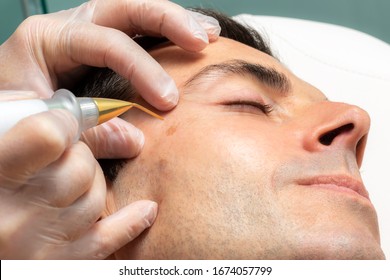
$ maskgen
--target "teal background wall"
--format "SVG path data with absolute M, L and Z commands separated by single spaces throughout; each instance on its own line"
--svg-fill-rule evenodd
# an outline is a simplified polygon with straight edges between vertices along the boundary
M 4 42 L 5 39 L 8 38 L 13 31 L 23 19 L 22 7 L 19 0 L 0 0 L 0 43 Z
M 217 9 L 230 15 L 234 15 L 240 13 L 246 13 L 292 17 L 332 23 L 349 27 L 368 33 L 390 43 L 390 0 L 257 0 L 255 1 L 243 0 L 172 0 L 186 7 L 197 6 L 213 8 Z M 12 33 L 23 19 L 22 7 L 19 0 L 0 0 L 0 43 L 4 42 Z M 84 0 L 46 0 L 49 12 L 52 12 L 73 7 L 85 2 Z

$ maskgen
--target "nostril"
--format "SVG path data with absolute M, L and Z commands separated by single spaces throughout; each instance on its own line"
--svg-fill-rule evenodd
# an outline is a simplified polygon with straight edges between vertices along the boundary
M 324 145 L 327 146 L 331 145 L 334 139 L 339 135 L 343 133 L 348 132 L 354 129 L 354 124 L 350 123 L 328 132 L 324 134 L 319 137 L 319 142 Z

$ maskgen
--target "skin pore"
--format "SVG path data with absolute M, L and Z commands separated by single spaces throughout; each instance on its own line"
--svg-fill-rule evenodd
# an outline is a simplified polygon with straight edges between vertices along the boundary
M 359 167 L 361 163 L 370 121 L 366 112 L 355 106 L 328 101 L 320 91 L 296 77 L 275 59 L 259 51 L 230 39 L 220 38 L 201 53 L 191 53 L 172 45 L 161 46 L 150 53 L 175 80 L 181 94 L 180 102 L 174 110 L 163 115 L 164 122 L 132 109 L 123 117 L 144 131 L 146 141 L 143 150 L 138 157 L 130 161 L 122 168 L 114 182 L 109 182 L 107 215 L 135 200 L 152 199 L 159 203 L 159 213 L 154 225 L 133 242 L 119 250 L 113 257 L 147 259 L 376 259 L 385 258 L 381 249 L 376 213 L 361 182 Z

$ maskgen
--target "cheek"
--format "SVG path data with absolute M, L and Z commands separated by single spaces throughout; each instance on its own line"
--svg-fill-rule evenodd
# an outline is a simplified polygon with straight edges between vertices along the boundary
M 187 177 L 197 177 L 201 174 L 225 177 L 234 175 L 243 182 L 257 182 L 255 186 L 272 186 L 272 179 L 276 169 L 293 154 L 295 149 L 289 144 L 284 129 L 270 122 L 262 120 L 257 116 L 252 117 L 232 116 L 202 112 L 197 114 L 191 111 L 186 114 L 181 114 L 181 118 L 175 117 L 173 122 L 167 122 L 164 130 L 156 142 L 150 154 L 156 155 L 155 151 L 173 165 L 177 175 L 182 169 Z
M 233 166 L 237 169 L 241 169 L 258 173 L 261 170 L 266 170 L 278 165 L 286 156 L 289 152 L 284 150 L 289 146 L 284 144 L 280 139 L 286 138 L 277 136 L 280 132 L 273 128 L 270 128 L 264 125 L 244 124 L 238 121 L 230 121 L 227 125 L 226 120 L 219 121 L 214 120 L 213 124 L 203 124 L 198 126 L 194 125 L 188 130 L 183 130 L 183 133 L 178 138 L 180 142 L 175 144 L 179 147 L 184 143 L 182 150 L 196 157 L 203 157 L 207 161 L 212 160 L 215 162 L 222 162 Z
M 230 216 L 225 212 L 233 209 L 243 217 L 248 213 L 260 214 L 255 209 L 262 209 L 260 203 L 272 200 L 272 180 L 276 169 L 284 159 L 285 155 L 281 149 L 279 140 L 273 137 L 272 132 L 268 137 L 258 131 L 264 131 L 265 128 L 245 127 L 242 124 L 231 122 L 227 126 L 225 121 L 214 119 L 212 125 L 208 122 L 188 122 L 169 126 L 167 130 L 168 134 L 174 132 L 173 137 L 166 137 L 165 141 L 160 142 L 159 151 L 165 150 L 164 157 L 167 162 L 167 172 L 158 176 L 163 180 L 169 179 L 170 183 L 165 188 L 165 202 L 170 201 L 170 206 L 181 205 L 177 213 L 184 211 L 195 215 L 200 215 L 205 212 L 221 216 Z M 168 178 L 167 174 L 175 174 Z M 189 197 L 192 203 L 188 204 Z

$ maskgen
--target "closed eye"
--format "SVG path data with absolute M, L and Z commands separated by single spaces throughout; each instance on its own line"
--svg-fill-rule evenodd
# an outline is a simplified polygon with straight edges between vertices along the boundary
M 228 106 L 232 109 L 251 113 L 259 113 L 259 111 L 266 115 L 270 114 L 273 110 L 273 106 L 270 104 L 264 104 L 254 101 L 242 100 L 238 100 L 240 101 L 234 101 L 225 103 L 223 104 Z

